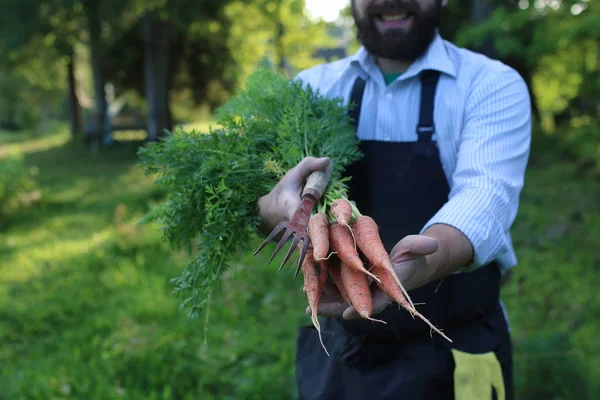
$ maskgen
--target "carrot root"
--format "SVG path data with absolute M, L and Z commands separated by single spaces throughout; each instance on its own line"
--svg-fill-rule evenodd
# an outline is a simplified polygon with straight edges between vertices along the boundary
M 330 259 L 333 255 L 337 255 L 337 252 L 331 252 L 324 258 L 315 258 L 316 261 L 325 261 Z
M 337 222 L 342 225 L 348 226 L 352 218 L 352 206 L 350 202 L 346 199 L 342 197 L 343 198 L 336 199 L 331 205 L 330 209 L 332 215 Z
M 343 264 L 355 270 L 363 273 L 369 276 L 379 283 L 379 279 L 377 276 L 366 269 L 356 249 L 352 245 L 352 240 L 350 234 L 345 230 L 343 226 L 335 222 L 330 225 L 330 245 L 337 254 Z
M 431 329 L 432 330 L 436 332 L 450 342 L 452 342 L 452 340 L 448 337 L 439 329 L 433 325 L 430 321 L 417 311 L 413 308 L 412 310 L 407 309 L 413 316 L 415 315 L 428 325 Z
M 403 308 L 410 313 L 413 318 L 416 316 L 428 325 L 431 329 L 439 334 L 447 340 L 451 342 L 453 341 L 440 330 L 436 327 L 426 318 L 420 313 L 407 301 L 399 287 L 396 286 L 393 278 L 389 276 L 393 274 L 383 267 L 379 266 L 373 267 L 381 278 L 381 282 L 377 284 L 381 289 L 383 291 L 395 301 Z
M 317 330 L 320 342 L 322 346 L 322 347 L 327 355 L 330 356 L 322 339 L 322 336 L 320 326 L 317 315 L 317 310 L 313 309 L 311 311 L 311 320 L 313 324 Z
M 414 307 L 412 300 L 397 276 L 394 270 L 386 250 L 379 235 L 379 230 L 378 226 L 371 216 L 361 215 L 353 222 L 353 228 L 357 235 L 357 241 L 358 247 L 365 256 L 374 266 L 378 266 L 388 271 L 391 275 L 413 309 Z
M 324 344 L 322 339 L 320 323 L 318 319 L 318 305 L 321 293 L 323 290 L 323 284 L 326 279 L 327 269 L 322 264 L 319 269 L 314 259 L 312 245 L 309 245 L 309 248 L 303 261 L 301 268 L 303 273 L 305 293 L 306 293 L 309 305 L 311 308 L 311 320 L 318 333 L 320 342 L 327 355 L 330 356 Z M 324 274 L 325 279 L 322 278 Z
M 387 322 L 382 320 L 372 318 L 368 316 L 361 316 L 364 318 L 371 321 L 380 323 L 387 324 Z
M 350 233 L 352 236 L 353 241 L 354 245 L 354 249 L 357 250 L 358 250 L 357 245 L 357 243 L 355 235 L 353 230 L 349 224 L 344 225 L 347 227 L 350 232 Z
M 341 265 L 338 258 L 334 258 L 329 266 L 329 273 L 331 277 L 334 284 L 338 290 L 343 299 L 347 304 L 351 304 L 350 299 L 349 301 L 348 295 L 341 276 Z
M 329 249 L 329 219 L 325 213 L 318 213 L 311 216 L 307 228 L 307 232 L 311 243 L 313 247 L 314 256 L 315 260 L 321 260 L 325 258 Z
M 342 264 L 340 268 L 342 282 L 347 294 L 350 303 L 362 318 L 369 319 L 372 312 L 372 301 L 371 294 L 367 278 L 367 276 L 362 272 Z
M 350 223 L 352 219 L 352 204 L 345 198 L 339 198 L 333 202 L 330 208 L 332 216 L 333 216 L 337 223 L 348 228 L 352 236 L 355 250 L 357 249 L 356 239 Z

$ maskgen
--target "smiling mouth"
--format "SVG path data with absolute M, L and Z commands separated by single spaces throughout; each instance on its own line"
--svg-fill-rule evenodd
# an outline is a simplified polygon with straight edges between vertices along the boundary
M 378 19 L 384 22 L 388 22 L 401 21 L 409 19 L 412 15 L 409 13 L 397 13 L 393 14 L 381 14 L 377 16 Z

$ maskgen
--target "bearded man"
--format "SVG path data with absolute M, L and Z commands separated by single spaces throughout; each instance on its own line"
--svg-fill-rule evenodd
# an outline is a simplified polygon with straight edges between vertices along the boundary
M 447 0 L 352 0 L 352 9 L 362 47 L 352 56 L 303 71 L 297 77 L 327 96 L 346 99 L 354 122 L 364 157 L 346 171 L 351 176 L 350 197 L 364 214 L 374 217 L 397 274 L 419 311 L 452 339 L 452 343 L 432 332 L 420 319 L 414 318 L 373 286 L 373 316 L 386 324 L 364 320 L 329 287 L 324 294 L 319 307 L 323 340 L 331 356 L 323 351 L 316 330 L 311 326 L 300 328 L 297 340 L 296 372 L 300 399 L 351 399 L 436 399 L 513 399 L 512 352 L 507 317 L 499 295 L 502 278 L 518 263 L 509 232 L 516 216 L 530 150 L 531 114 L 528 87 L 514 69 L 474 52 L 456 46 L 440 37 L 438 29 Z M 291 216 L 298 205 L 306 177 L 313 171 L 325 168 L 330 160 L 307 158 L 287 173 L 272 192 L 258 200 L 262 217 L 268 229 Z

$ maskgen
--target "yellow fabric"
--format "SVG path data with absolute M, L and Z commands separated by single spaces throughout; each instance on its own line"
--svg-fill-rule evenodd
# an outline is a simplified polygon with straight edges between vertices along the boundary
M 455 365 L 454 379 L 455 387 L 455 400 L 484 400 L 492 398 L 492 386 L 496 391 L 498 400 L 505 400 L 505 391 L 502 373 L 501 366 L 497 358 L 493 352 L 481 354 L 471 354 L 452 349 Z

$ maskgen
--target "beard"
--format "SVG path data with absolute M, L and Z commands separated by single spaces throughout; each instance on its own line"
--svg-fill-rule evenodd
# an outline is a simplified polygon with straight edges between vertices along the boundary
M 441 19 L 441 0 L 436 0 L 434 6 L 424 11 L 414 0 L 392 0 L 377 4 L 372 4 L 366 9 L 363 17 L 359 19 L 355 4 L 352 0 L 352 12 L 357 29 L 357 40 L 364 46 L 367 51 L 377 57 L 398 61 L 411 62 L 420 57 L 427 49 L 433 40 Z M 385 13 L 406 13 L 414 19 L 409 29 L 391 29 L 381 35 L 374 21 Z

